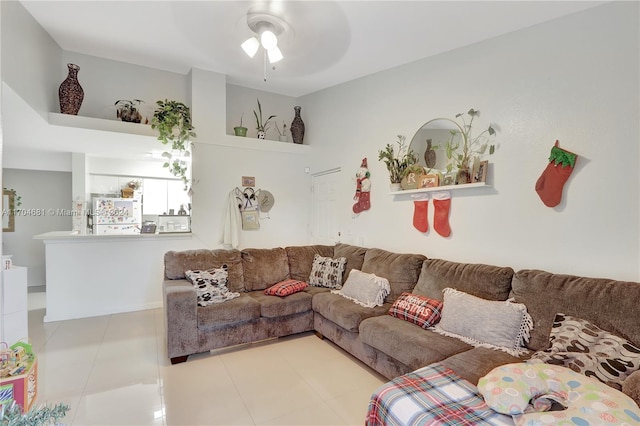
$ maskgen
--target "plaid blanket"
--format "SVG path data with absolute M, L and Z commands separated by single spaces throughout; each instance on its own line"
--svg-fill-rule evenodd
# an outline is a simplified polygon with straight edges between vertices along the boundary
M 366 419 L 366 426 L 390 425 L 394 426 L 415 425 L 449 425 L 453 426 L 496 425 L 515 425 L 511 417 L 497 413 L 488 407 L 474 385 L 456 375 L 452 370 L 436 363 L 396 378 L 377 389 L 371 398 Z

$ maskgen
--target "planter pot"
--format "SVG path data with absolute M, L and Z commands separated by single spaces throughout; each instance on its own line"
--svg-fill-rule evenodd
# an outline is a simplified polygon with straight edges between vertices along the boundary
M 263 131 L 258 131 L 257 134 L 258 139 L 265 139 L 265 135 L 267 134 Z
M 390 186 L 390 190 L 393 192 L 401 191 L 402 190 L 401 185 L 401 183 L 391 183 Z
M 247 131 L 248 130 L 246 127 L 242 127 L 238 126 L 240 127 L 234 127 L 235 136 L 237 136 L 246 137 Z
M 279 140 L 282 142 L 288 142 L 288 137 L 285 135 L 281 135 L 280 137 L 279 135 Z
M 464 184 L 471 183 L 471 175 L 470 171 L 468 167 L 464 167 L 460 169 L 459 169 L 457 173 L 456 180 L 456 184 Z

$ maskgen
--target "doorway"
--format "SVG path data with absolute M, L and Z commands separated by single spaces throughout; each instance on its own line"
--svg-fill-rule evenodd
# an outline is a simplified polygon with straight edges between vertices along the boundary
M 313 244 L 334 245 L 340 240 L 340 226 L 338 218 L 338 186 L 341 175 L 341 168 L 336 168 L 316 173 L 312 175 L 312 207 L 311 234 Z

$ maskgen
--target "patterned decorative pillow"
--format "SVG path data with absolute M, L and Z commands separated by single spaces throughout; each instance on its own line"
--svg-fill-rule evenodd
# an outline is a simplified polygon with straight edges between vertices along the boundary
M 325 257 L 315 254 L 312 269 L 309 277 L 308 284 L 314 286 L 341 289 L 346 260 L 345 256 L 334 259 L 329 257 Z
M 478 390 L 489 407 L 499 413 L 512 415 L 515 425 L 522 426 L 566 425 L 585 426 L 590 425 L 607 426 L 640 424 L 640 411 L 631 398 L 620 392 L 611 389 L 604 384 L 581 375 L 562 366 L 550 365 L 538 362 L 533 364 L 521 363 L 506 364 L 495 368 L 485 376 L 479 379 Z
M 284 297 L 304 290 L 308 285 L 307 283 L 302 281 L 291 279 L 287 279 L 272 286 L 264 290 L 264 294 L 268 295 Z
M 443 302 L 428 297 L 409 293 L 404 291 L 393 304 L 389 311 L 389 315 L 418 325 L 425 329 L 429 328 L 440 320 Z
M 514 356 L 518 356 L 528 353 L 527 349 L 523 347 L 528 340 L 534 324 L 524 304 L 508 301 L 499 301 L 487 300 L 450 288 L 443 289 L 444 299 L 441 318 L 439 323 L 434 326 L 433 330 L 441 334 L 456 338 L 477 347 L 486 347 L 506 352 Z
M 228 269 L 227 265 L 223 265 L 221 268 L 206 270 L 191 270 L 185 271 L 185 276 L 195 287 L 197 295 L 197 304 L 202 307 L 217 303 L 221 303 L 235 298 L 240 296 L 240 293 L 230 292 L 227 287 Z
M 550 337 L 551 345 L 549 349 L 534 353 L 531 359 L 538 359 L 548 364 L 562 365 L 587 376 L 592 377 L 613 387 L 620 389 L 624 380 L 633 372 L 640 369 L 640 349 L 627 340 L 603 330 L 583 319 L 573 317 L 559 312 L 555 318 Z
M 390 293 L 390 286 L 389 281 L 385 278 L 379 277 L 374 274 L 362 272 L 356 269 L 352 269 L 343 287 L 338 290 L 331 290 L 332 293 L 337 294 L 362 306 L 370 308 L 383 305 L 385 297 Z

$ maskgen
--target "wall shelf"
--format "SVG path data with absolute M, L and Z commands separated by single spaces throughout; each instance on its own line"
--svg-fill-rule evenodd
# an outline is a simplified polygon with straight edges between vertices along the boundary
M 492 187 L 485 182 L 478 182 L 474 183 L 455 185 L 451 185 L 416 189 L 395 191 L 389 192 L 389 195 L 403 195 L 423 193 L 445 191 L 455 191 L 476 188 Z
M 157 137 L 157 132 L 152 129 L 150 125 L 138 123 L 125 122 L 117 120 L 113 120 L 73 115 L 49 112 L 49 124 L 54 125 L 68 127 L 105 131 L 145 136 Z

